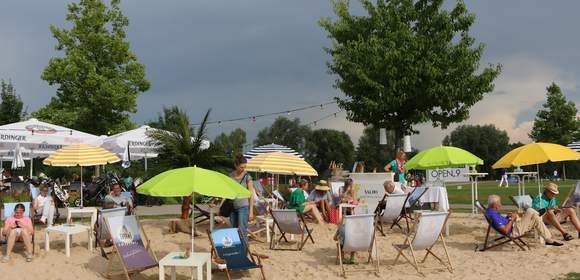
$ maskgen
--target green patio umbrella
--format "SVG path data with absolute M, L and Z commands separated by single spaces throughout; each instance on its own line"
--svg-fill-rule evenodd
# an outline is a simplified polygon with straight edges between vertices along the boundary
M 467 151 L 459 148 L 448 146 L 438 146 L 420 152 L 408 161 L 405 165 L 405 169 L 419 169 L 417 170 L 433 169 L 451 167 L 461 167 L 467 165 L 479 165 L 483 164 L 483 160 Z
M 224 174 L 218 172 L 197 167 L 185 167 L 166 171 L 152 178 L 138 187 L 137 192 L 141 194 L 160 197 L 165 197 L 192 196 L 196 193 L 208 196 L 232 199 L 239 198 L 248 198 L 250 194 L 249 190 L 245 188 L 237 182 Z M 192 253 L 194 249 L 194 232 L 195 223 L 192 216 L 192 226 L 191 247 Z

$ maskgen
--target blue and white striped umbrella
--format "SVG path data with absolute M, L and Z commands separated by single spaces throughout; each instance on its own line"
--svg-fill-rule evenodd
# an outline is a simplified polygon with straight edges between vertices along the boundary
M 580 152 L 580 141 L 576 142 L 574 142 L 567 145 L 567 147 L 575 151 Z
M 301 159 L 304 159 L 302 155 L 294 150 L 288 147 L 282 145 L 274 144 L 269 144 L 267 145 L 266 145 L 255 147 L 251 150 L 245 153 L 244 157 L 248 159 L 252 158 L 257 155 L 275 152 L 279 152 L 291 154 Z

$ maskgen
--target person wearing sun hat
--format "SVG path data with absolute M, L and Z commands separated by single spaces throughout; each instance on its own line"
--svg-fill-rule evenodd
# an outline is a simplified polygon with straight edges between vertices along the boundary
M 333 203 L 332 198 L 328 184 L 325 180 L 320 180 L 319 183 L 315 186 L 314 191 L 312 191 L 308 197 L 308 201 L 312 201 L 312 202 L 316 203 L 317 207 L 320 211 L 325 221 L 329 221 L 330 215 L 330 207 Z
M 545 185 L 543 194 L 537 197 L 533 200 L 532 207 L 536 210 L 547 213 L 543 216 L 544 223 L 553 225 L 562 235 L 564 240 L 567 241 L 574 239 L 563 227 L 559 221 L 562 220 L 570 219 L 575 228 L 578 233 L 578 237 L 580 238 L 580 222 L 577 217 L 575 209 L 571 207 L 561 208 L 558 206 L 556 197 L 559 193 L 558 186 L 554 182 L 549 182 Z

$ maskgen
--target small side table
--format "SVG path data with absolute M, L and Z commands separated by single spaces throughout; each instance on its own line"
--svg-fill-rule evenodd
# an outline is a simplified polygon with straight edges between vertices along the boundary
M 92 252 L 93 236 L 92 232 L 92 228 L 84 225 L 74 224 L 65 224 L 61 225 L 48 227 L 45 230 L 45 249 L 47 252 L 50 251 L 50 241 L 49 234 L 53 232 L 56 233 L 64 234 L 65 238 L 65 251 L 66 257 L 70 257 L 70 245 L 72 242 L 72 235 L 83 233 L 88 233 L 88 248 L 90 252 Z
M 192 267 L 192 274 L 191 279 L 193 279 L 193 270 L 195 266 L 197 269 L 197 280 L 203 279 L 203 265 L 206 264 L 206 279 L 211 280 L 211 253 L 194 252 L 187 258 L 182 258 L 183 252 L 171 252 L 159 261 L 159 280 L 165 280 L 165 267 L 168 266 L 172 267 L 171 270 L 171 279 L 174 280 L 176 279 L 176 267 Z
M 271 231 L 273 227 L 273 218 L 268 216 L 256 216 L 256 220 L 259 222 L 265 223 L 266 227 L 266 237 L 267 243 L 270 243 L 271 239 Z
M 90 214 L 91 216 L 91 228 L 94 228 L 97 218 L 97 208 L 93 207 L 74 208 L 70 207 L 68 208 L 67 209 L 67 223 L 71 224 L 72 220 L 72 214 L 81 214 L 79 215 Z

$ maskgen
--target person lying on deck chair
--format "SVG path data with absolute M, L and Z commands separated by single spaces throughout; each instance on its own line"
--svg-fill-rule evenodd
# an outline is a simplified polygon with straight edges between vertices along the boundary
M 326 181 L 321 180 L 320 185 L 316 185 L 315 189 L 310 194 L 308 197 L 308 201 L 315 202 L 325 221 L 329 222 L 330 214 L 330 207 L 333 203 L 332 198 L 330 192 L 330 187 L 325 185 Z
M 6 219 L 2 234 L 7 237 L 6 255 L 0 260 L 4 263 L 9 262 L 11 253 L 16 241 L 21 240 L 24 242 L 26 248 L 25 257 L 27 262 L 31 262 L 33 257 L 32 252 L 33 247 L 32 240 L 32 234 L 34 230 L 33 228 L 32 221 L 29 216 L 24 216 L 25 210 L 25 206 L 20 203 L 15 206 L 13 216 Z
M 306 213 L 311 213 L 320 225 L 325 223 L 321 215 L 316 206 L 315 202 L 310 201 L 306 201 L 306 199 L 304 195 L 304 191 L 308 189 L 308 181 L 304 180 L 300 180 L 299 184 L 300 188 L 298 188 L 291 193 L 288 208 L 294 209 L 303 214 Z
M 562 246 L 563 244 L 552 239 L 552 234 L 543 222 L 537 211 L 529 207 L 521 217 L 516 213 L 508 213 L 504 218 L 499 212 L 502 206 L 501 201 L 501 197 L 497 195 L 490 195 L 488 201 L 488 207 L 485 211 L 490 218 L 492 227 L 500 232 L 507 235 L 520 236 L 533 229 L 537 231 L 541 237 L 545 238 L 545 245 Z
M 549 182 L 545 185 L 543 195 L 537 197 L 533 200 L 532 207 L 538 211 L 541 209 L 546 209 L 545 213 L 542 217 L 544 223 L 553 225 L 562 235 L 564 240 L 567 241 L 574 239 L 562 226 L 558 218 L 565 219 L 569 217 L 578 234 L 578 238 L 580 238 L 580 222 L 573 207 L 566 206 L 562 208 L 558 208 L 556 196 L 559 194 L 558 187 L 555 183 Z
M 405 194 L 407 193 L 407 189 L 406 187 L 401 185 L 397 186 L 394 182 L 390 181 L 385 181 L 383 184 L 384 189 L 385 193 L 390 195 L 393 194 Z M 385 200 L 380 200 L 378 208 L 380 209 L 384 209 L 385 207 Z

